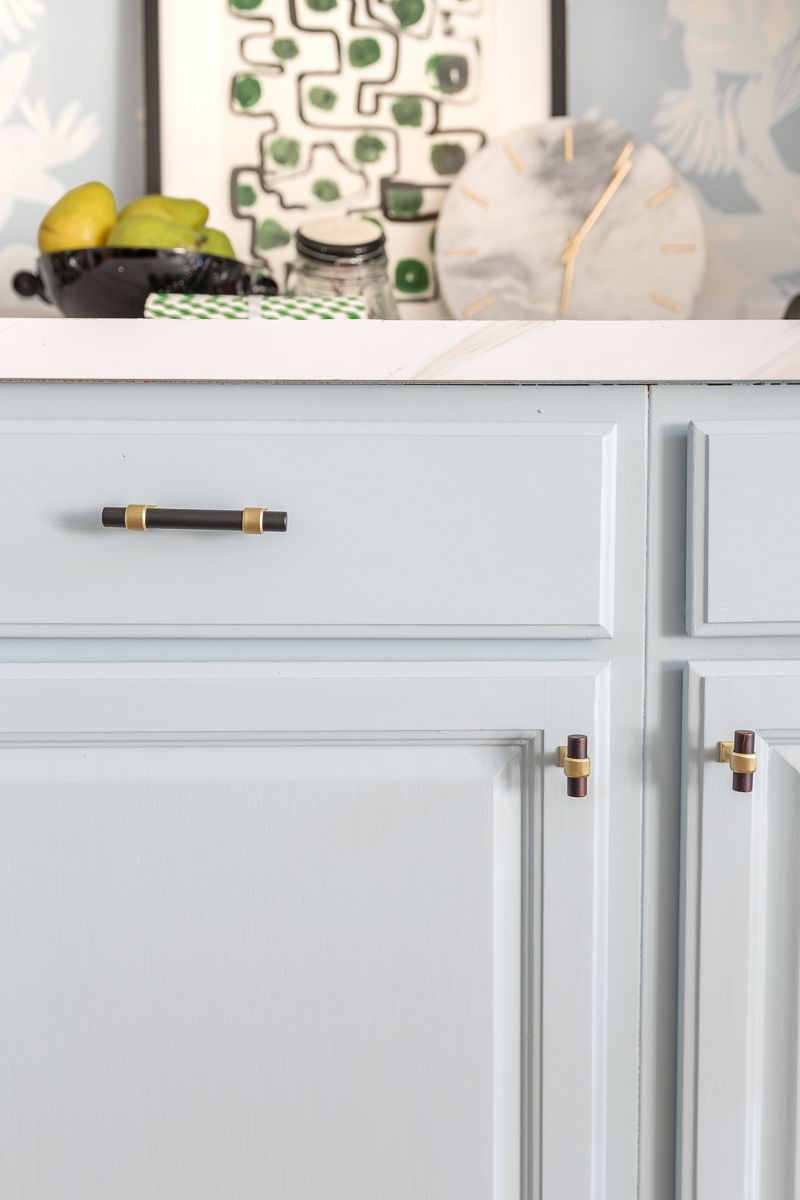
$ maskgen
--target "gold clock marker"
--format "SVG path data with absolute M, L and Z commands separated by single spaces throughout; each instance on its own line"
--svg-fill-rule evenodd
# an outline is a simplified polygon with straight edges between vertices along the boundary
M 612 169 L 615 174 L 628 160 L 631 156 L 635 147 L 635 143 L 631 140 L 626 143 L 614 164 Z
M 572 126 L 569 125 L 564 128 L 563 137 L 563 148 L 564 160 L 569 163 L 573 162 L 574 158 L 574 132 Z
M 661 248 L 661 252 L 665 254 L 689 254 L 696 252 L 696 246 L 693 244 L 662 244 Z
M 518 174 L 523 175 L 525 174 L 525 167 L 521 160 L 514 149 L 510 144 L 505 144 L 504 149 L 506 154 L 510 160 Z
M 666 309 L 675 313 L 679 313 L 683 311 L 683 305 L 658 292 L 654 291 L 650 293 L 650 298 L 657 304 Z
M 445 253 L 449 256 L 476 256 L 481 253 L 480 249 L 476 247 L 458 247 L 448 249 Z
M 464 196 L 480 206 L 487 209 L 492 207 L 492 201 L 486 198 L 476 194 L 465 188 L 462 188 L 461 191 Z
M 647 206 L 652 208 L 657 207 L 677 192 L 677 185 L 671 185 L 662 191 L 654 195 L 647 200 Z
M 490 293 L 468 306 L 463 312 L 463 316 L 468 319 L 495 303 L 497 297 L 496 293 Z

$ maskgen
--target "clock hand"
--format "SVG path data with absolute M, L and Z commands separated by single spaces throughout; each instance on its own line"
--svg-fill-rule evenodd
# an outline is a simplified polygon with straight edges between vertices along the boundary
M 635 147 L 634 141 L 628 141 L 624 146 L 617 158 L 613 166 L 612 171 L 614 175 L 631 156 Z
M 581 226 L 568 240 L 561 259 L 564 266 L 564 272 L 559 309 L 560 316 L 565 317 L 568 313 L 576 259 L 582 242 L 590 231 L 632 168 L 630 158 L 634 148 L 634 142 L 628 142 L 620 153 L 612 168 L 612 178 L 595 205 Z
M 564 273 L 559 310 L 560 317 L 565 317 L 568 313 L 571 290 L 574 276 L 574 271 L 577 254 L 577 252 L 569 254 L 565 261 Z
M 611 200 L 632 168 L 632 163 L 629 157 L 621 161 L 616 168 L 612 177 L 599 199 L 579 229 L 568 241 L 562 255 L 562 262 L 566 264 L 568 259 L 578 253 L 581 244 Z

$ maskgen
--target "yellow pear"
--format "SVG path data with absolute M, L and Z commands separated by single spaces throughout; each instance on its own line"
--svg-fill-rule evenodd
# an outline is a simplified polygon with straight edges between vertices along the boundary
M 171 221 L 183 226 L 198 229 L 204 225 L 209 215 L 209 208 L 200 202 L 192 199 L 184 199 L 154 194 L 142 196 L 132 201 L 123 208 L 119 214 L 121 219 L 131 216 L 152 216 Z
M 197 231 L 198 235 L 197 248 L 207 254 L 226 258 L 235 259 L 236 255 L 229 238 L 223 231 L 210 227 L 203 227 Z
M 89 182 L 69 190 L 46 214 L 39 228 L 38 239 L 39 250 L 45 254 L 104 245 L 108 233 L 116 219 L 116 205 L 114 197 L 109 188 L 98 182 Z
M 113 247 L 148 249 L 198 249 L 201 238 L 198 230 L 169 221 L 161 217 L 149 215 L 135 215 L 121 218 L 108 233 L 107 244 Z

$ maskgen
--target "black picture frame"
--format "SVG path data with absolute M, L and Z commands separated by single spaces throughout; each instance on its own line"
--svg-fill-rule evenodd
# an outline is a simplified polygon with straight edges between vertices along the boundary
M 551 0 L 551 116 L 566 116 L 568 111 L 567 75 L 567 0 Z
M 145 155 L 146 185 L 148 192 L 160 193 L 162 174 L 160 120 L 160 58 L 159 35 L 159 0 L 141 0 L 143 11 L 144 46 L 146 148 Z M 550 0 L 551 30 L 551 116 L 566 116 L 568 109 L 567 82 L 567 0 Z
M 145 171 L 146 189 L 148 193 L 161 193 L 161 164 L 160 102 L 159 0 L 142 0 L 144 48 L 143 60 L 144 66 L 145 146 Z

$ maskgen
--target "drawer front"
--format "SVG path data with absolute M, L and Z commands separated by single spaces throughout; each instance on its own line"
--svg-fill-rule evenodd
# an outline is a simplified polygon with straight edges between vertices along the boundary
M 800 421 L 794 420 L 696 422 L 689 431 L 688 633 L 698 636 L 791 635 L 800 633 L 800 565 L 796 552 L 797 531 L 800 526 Z
M 608 637 L 612 630 L 616 473 L 615 423 L 300 421 L 6 421 L 0 426 L 0 541 L 5 567 L 0 599 L 0 622 L 7 633 L 203 634 L 434 636 L 446 630 L 468 636 Z M 100 527 L 101 509 L 135 503 L 172 508 L 231 509 L 259 506 L 288 511 L 288 532 L 252 537 L 233 532 L 154 530 L 144 533 Z

